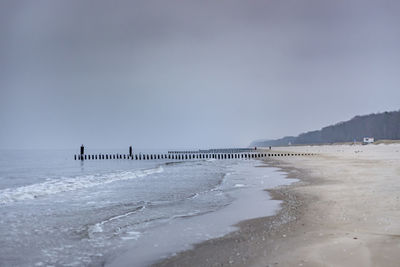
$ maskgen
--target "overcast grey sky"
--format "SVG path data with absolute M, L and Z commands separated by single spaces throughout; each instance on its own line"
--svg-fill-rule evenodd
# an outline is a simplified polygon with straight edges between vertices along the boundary
M 0 148 L 74 148 L 83 143 L 89 147 L 106 148 L 133 146 L 139 148 L 196 148 L 246 146 L 254 139 L 281 137 L 319 128 L 357 115 L 400 108 L 400 0 L 368 0 L 238 0 L 200 1 L 184 0 L 102 1 L 67 0 L 21 1 L 0 1 Z

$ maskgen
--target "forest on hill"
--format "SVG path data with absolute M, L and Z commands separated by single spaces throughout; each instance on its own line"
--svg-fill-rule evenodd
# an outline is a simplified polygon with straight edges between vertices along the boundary
M 400 111 L 377 113 L 355 117 L 350 120 L 325 127 L 320 130 L 317 130 L 304 133 L 297 136 L 289 136 L 274 140 L 259 140 L 251 142 L 251 146 L 284 146 L 290 144 L 294 145 L 299 144 L 314 144 L 333 143 L 344 142 L 361 141 L 365 137 L 373 137 L 377 140 L 396 140 L 400 139 Z

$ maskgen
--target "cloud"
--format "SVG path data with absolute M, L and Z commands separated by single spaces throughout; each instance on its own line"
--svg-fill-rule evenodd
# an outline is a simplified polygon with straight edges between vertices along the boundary
M 398 109 L 399 79 L 396 71 L 399 66 L 399 4 L 395 1 L 294 1 L 172 1 L 8 1 L 0 4 L 0 123 L 4 130 L 0 134 L 0 147 L 72 147 L 83 142 L 96 147 L 125 147 L 127 143 L 144 147 L 186 147 L 243 146 L 257 138 L 273 138 L 319 128 L 325 125 L 350 118 L 354 115 L 378 111 Z

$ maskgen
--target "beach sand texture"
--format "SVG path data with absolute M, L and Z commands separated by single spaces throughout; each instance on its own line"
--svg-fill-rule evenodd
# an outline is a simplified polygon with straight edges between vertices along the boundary
M 158 266 L 400 266 L 400 144 L 380 145 L 355 146 L 347 145 L 305 146 L 273 148 L 273 151 L 281 151 L 318 153 L 318 156 L 282 157 L 267 160 L 268 164 L 279 167 L 288 173 L 288 178 L 299 178 L 301 182 L 270 190 L 272 197 L 283 200 L 282 209 L 276 216 L 255 219 L 241 222 L 239 230 L 221 238 L 215 239 L 196 245 L 194 249 L 180 253 L 173 257 L 156 264 Z

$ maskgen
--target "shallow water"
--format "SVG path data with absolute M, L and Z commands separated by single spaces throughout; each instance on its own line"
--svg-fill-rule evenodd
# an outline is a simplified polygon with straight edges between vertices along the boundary
M 36 266 L 47 265 L 64 265 L 73 266 L 110 264 L 118 266 L 126 264 L 145 265 L 174 252 L 187 248 L 190 244 L 221 235 L 231 230 L 228 226 L 240 220 L 272 214 L 279 206 L 278 202 L 271 201 L 263 189 L 286 183 L 282 175 L 272 168 L 256 168 L 261 162 L 253 160 L 195 160 L 172 163 L 166 160 L 144 161 L 120 160 L 88 161 L 82 162 L 72 160 L 73 151 L 2 151 L 0 158 L 0 265 Z M 250 205 L 257 201 L 264 204 L 261 208 Z M 141 255 L 133 259 L 125 255 Z M 240 213 L 228 211 L 235 207 Z M 253 199 L 255 192 L 259 192 L 258 197 Z

